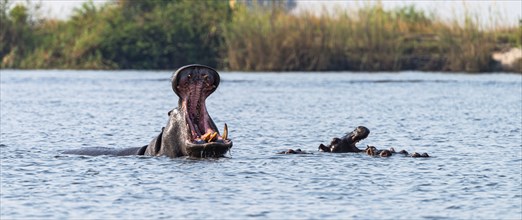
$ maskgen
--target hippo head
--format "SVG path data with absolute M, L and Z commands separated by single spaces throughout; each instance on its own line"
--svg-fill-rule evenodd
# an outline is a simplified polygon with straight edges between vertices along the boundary
M 228 137 L 228 129 L 226 123 L 222 134 L 221 134 L 206 109 L 206 98 L 216 90 L 220 82 L 220 77 L 216 70 L 207 66 L 201 65 L 188 65 L 179 69 L 173 74 L 172 81 L 172 89 L 179 98 L 178 107 L 182 122 L 179 126 L 184 140 L 180 140 L 185 147 L 182 154 L 194 157 L 219 157 L 224 155 L 232 146 L 232 142 Z
M 357 128 L 343 137 L 341 138 L 333 138 L 331 142 L 328 146 L 326 146 L 322 144 L 318 147 L 320 151 L 329 152 L 343 153 L 344 152 L 361 152 L 361 150 L 356 147 L 356 143 L 368 137 L 370 130 L 367 128 L 363 126 L 358 126 Z
M 370 133 L 369 129 L 363 126 L 359 126 L 353 131 L 352 132 L 349 136 L 352 142 L 355 143 L 356 143 L 368 137 L 369 133 Z

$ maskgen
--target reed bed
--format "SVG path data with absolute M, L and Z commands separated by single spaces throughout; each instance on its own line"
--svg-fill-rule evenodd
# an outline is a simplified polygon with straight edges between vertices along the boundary
M 264 70 L 279 71 L 341 70 L 364 71 L 388 71 L 413 70 L 480 72 L 492 71 L 494 67 L 491 55 L 496 48 L 499 40 L 495 37 L 501 33 L 520 36 L 520 30 L 516 34 L 516 27 L 507 31 L 492 30 L 484 31 L 480 26 L 478 20 L 469 15 L 465 15 L 465 22 L 452 21 L 448 22 L 429 16 L 411 6 L 389 11 L 384 10 L 382 6 L 378 4 L 361 8 L 355 11 L 342 11 L 334 13 L 323 12 L 319 15 L 312 13 L 293 14 L 275 10 L 249 10 L 241 7 L 235 11 L 232 21 L 224 28 L 226 66 L 233 70 L 256 71 Z M 521 44 L 515 36 L 515 41 L 511 40 L 511 44 Z
M 32 10 L 20 5 L 10 8 L 10 0 L 0 0 L 0 68 L 117 69 L 173 69 L 188 63 L 202 63 L 222 69 L 244 71 L 398 71 L 406 70 L 466 72 L 486 72 L 502 70 L 492 58 L 493 52 L 522 46 L 522 21 L 518 27 L 500 26 L 493 28 L 481 28 L 479 17 L 465 13 L 462 20 L 444 21 L 411 6 L 390 10 L 386 10 L 378 3 L 347 10 L 295 13 L 276 8 L 248 8 L 243 5 L 230 7 L 227 1 L 143 1 L 121 0 L 99 7 L 89 1 L 76 10 L 72 17 L 65 21 L 32 19 Z M 522 72 L 520 59 L 509 71 Z

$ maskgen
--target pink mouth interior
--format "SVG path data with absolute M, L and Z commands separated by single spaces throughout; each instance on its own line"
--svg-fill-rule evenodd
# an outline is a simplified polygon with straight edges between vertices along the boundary
M 178 93 L 182 100 L 182 107 L 186 112 L 186 122 L 189 128 L 190 140 L 188 141 L 195 142 L 201 140 L 201 136 L 207 133 L 212 133 L 217 132 L 218 134 L 216 140 L 223 140 L 217 129 L 213 128 L 212 124 L 212 120 L 207 112 L 205 102 L 207 97 L 215 90 L 214 77 L 210 74 L 198 72 L 193 72 L 183 75 L 179 80 L 177 87 Z

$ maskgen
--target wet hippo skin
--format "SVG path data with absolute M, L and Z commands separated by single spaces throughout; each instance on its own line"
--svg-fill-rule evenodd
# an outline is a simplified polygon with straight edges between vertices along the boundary
M 333 138 L 331 142 L 328 146 L 322 144 L 318 147 L 320 151 L 336 153 L 357 152 L 363 151 L 356 147 L 356 143 L 368 137 L 370 130 L 363 126 L 358 126 L 356 129 L 342 137 L 343 138 Z
M 216 90 L 220 82 L 220 76 L 215 70 L 207 66 L 196 64 L 181 67 L 174 73 L 171 80 L 174 93 L 179 97 L 177 107 L 168 112 L 168 120 L 166 125 L 159 134 L 147 146 L 119 149 L 99 147 L 85 148 L 74 150 L 69 150 L 62 153 L 68 154 L 91 155 L 91 156 L 102 155 L 112 155 L 116 156 L 137 155 L 163 156 L 174 157 L 186 156 L 197 157 L 220 157 L 227 153 L 234 143 L 228 137 L 228 129 L 226 123 L 222 135 L 219 131 L 206 109 L 206 98 Z

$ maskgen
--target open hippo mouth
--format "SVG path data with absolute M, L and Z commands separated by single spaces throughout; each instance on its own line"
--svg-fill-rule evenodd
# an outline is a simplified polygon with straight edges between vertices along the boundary
M 369 129 L 363 126 L 358 126 L 351 134 L 351 141 L 354 143 L 356 143 L 368 137 L 369 133 L 370 133 Z
M 232 142 L 228 137 L 228 129 L 226 123 L 222 134 L 221 135 L 206 109 L 206 98 L 216 90 L 220 82 L 219 74 L 213 69 L 209 67 L 201 65 L 191 65 L 181 69 L 173 76 L 172 83 L 172 87 L 175 93 L 180 97 L 178 105 L 180 110 L 185 118 L 187 133 L 185 142 L 187 154 L 194 157 L 218 157 L 224 155 L 232 146 Z

